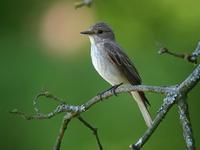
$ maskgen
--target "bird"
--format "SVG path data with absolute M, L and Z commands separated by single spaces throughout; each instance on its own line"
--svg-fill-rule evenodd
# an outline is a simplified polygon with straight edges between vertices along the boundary
M 104 22 L 100 22 L 91 26 L 85 31 L 79 32 L 84 35 L 88 35 L 90 40 L 91 46 L 91 50 L 90 52 L 92 63 L 95 69 L 104 80 L 108 82 L 111 86 L 116 88 L 117 87 L 122 84 L 125 84 L 140 85 L 142 81 L 140 76 L 134 64 L 116 41 L 115 39 L 115 35 L 112 29 L 109 25 Z M 131 94 L 137 103 L 143 117 L 146 123 L 147 127 L 151 127 L 152 125 L 152 119 L 148 109 L 148 107 L 150 104 L 145 95 L 144 92 L 140 91 L 130 91 Z

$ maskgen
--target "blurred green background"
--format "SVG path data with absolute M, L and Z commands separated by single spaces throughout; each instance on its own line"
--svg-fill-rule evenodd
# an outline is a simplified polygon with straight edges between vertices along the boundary
M 85 7 L 77 10 L 73 9 L 75 1 L 59 0 L 27 0 L 29 1 L 19 0 L 15 1 L 1 0 L 0 5 L 0 66 L 1 70 L 0 75 L 0 88 L 1 94 L 0 117 L 1 121 L 0 126 L 0 148 L 6 150 L 50 150 L 54 145 L 60 126 L 63 114 L 49 120 L 36 121 L 38 120 L 27 121 L 19 117 L 9 114 L 8 111 L 17 108 L 28 113 L 34 113 L 32 103 L 33 98 L 43 87 L 60 97 L 65 98 L 67 103 L 74 104 L 80 104 L 88 100 L 99 92 L 110 87 L 94 70 L 91 63 L 89 49 L 90 45 L 87 37 L 82 37 L 79 32 L 95 22 L 104 21 L 111 25 L 115 31 L 117 40 L 125 50 L 134 62 L 140 73 L 144 84 L 151 85 L 171 85 L 179 83 L 187 77 L 195 67 L 195 66 L 184 61 L 166 55 L 160 56 L 157 53 L 158 48 L 157 43 L 162 43 L 170 49 L 179 52 L 191 52 L 196 46 L 198 40 L 200 40 L 200 1 L 196 0 L 163 0 L 141 1 L 135 0 L 131 1 L 113 0 L 95 0 L 91 8 Z M 128 145 L 135 142 L 142 134 L 147 129 L 134 100 L 127 94 L 123 94 L 117 97 L 113 97 L 95 106 L 83 115 L 90 123 L 99 128 L 99 132 L 101 140 L 106 150 L 117 150 L 128 149 Z M 182 128 L 179 122 L 179 116 L 176 107 L 173 107 L 167 116 L 148 142 L 144 147 L 145 150 L 164 149 L 162 150 L 174 149 L 181 150 L 185 148 L 184 142 L 182 136 Z M 62 149 L 75 150 L 79 149 L 84 150 L 91 150 L 98 149 L 95 139 L 89 130 L 87 129 L 75 119 L 71 123 L 64 137 L 62 145 Z M 200 122 L 198 117 L 200 101 L 200 87 L 198 84 L 188 97 L 190 112 L 197 148 L 200 148 Z M 150 112 L 155 116 L 157 110 L 162 102 L 163 96 L 149 93 L 147 95 L 151 104 Z M 57 105 L 52 102 L 43 100 L 40 105 L 43 112 L 49 112 Z

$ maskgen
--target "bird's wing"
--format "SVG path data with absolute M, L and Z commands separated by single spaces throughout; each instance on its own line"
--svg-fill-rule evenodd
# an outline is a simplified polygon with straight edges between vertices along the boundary
M 133 64 L 126 54 L 125 54 L 117 44 L 112 42 L 105 42 L 104 45 L 105 51 L 108 55 L 110 59 L 117 67 L 120 71 L 127 79 L 130 83 L 134 85 L 141 84 L 141 79 L 138 72 Z
M 128 57 L 121 49 L 116 43 L 112 42 L 105 42 L 104 45 L 105 51 L 110 59 L 117 67 L 120 71 L 127 79 L 131 84 L 136 85 L 141 84 L 141 79 L 137 70 L 134 65 Z M 147 108 L 147 104 L 150 105 L 150 104 L 145 95 L 144 92 L 140 91 L 138 91 L 138 93 L 141 98 L 141 99 Z

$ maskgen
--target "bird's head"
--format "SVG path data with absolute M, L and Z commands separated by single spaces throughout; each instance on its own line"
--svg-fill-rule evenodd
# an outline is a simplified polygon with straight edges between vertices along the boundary
M 99 41 L 106 39 L 113 40 L 115 40 L 115 38 L 114 34 L 112 30 L 106 23 L 102 22 L 98 23 L 97 23 L 89 28 L 88 30 L 80 32 L 81 34 L 88 35 L 90 39 L 90 40 Z

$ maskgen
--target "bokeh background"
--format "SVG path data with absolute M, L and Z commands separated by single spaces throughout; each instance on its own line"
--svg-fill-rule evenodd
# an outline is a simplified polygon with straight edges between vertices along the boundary
M 196 0 L 162 0 L 141 1 L 135 0 L 131 1 L 113 0 L 95 0 L 91 8 L 84 7 L 77 10 L 74 9 L 74 4 L 77 0 L 30 0 L 26 1 L 22 0 L 0 0 L 0 91 L 1 95 L 0 112 L 0 149 L 9 150 L 50 150 L 54 145 L 60 126 L 63 114 L 49 120 L 38 121 L 38 120 L 27 121 L 19 117 L 9 114 L 8 111 L 17 108 L 30 114 L 34 113 L 32 103 L 33 97 L 43 88 L 47 89 L 58 96 L 64 98 L 68 104 L 81 104 L 88 100 L 99 92 L 110 87 L 94 70 L 91 63 L 88 38 L 80 35 L 79 32 L 88 28 L 88 26 L 96 22 L 103 21 L 111 25 L 115 31 L 117 40 L 126 51 L 137 67 L 141 75 L 144 84 L 153 85 L 171 85 L 179 83 L 187 77 L 196 66 L 167 55 L 159 56 L 157 52 L 160 43 L 174 51 L 181 52 L 192 52 L 196 46 L 198 40 L 200 40 L 200 1 Z M 128 149 L 128 145 L 136 141 L 142 134 L 145 131 L 146 127 L 134 100 L 127 94 L 123 94 L 117 97 L 113 97 L 95 106 L 83 115 L 90 123 L 99 128 L 100 137 L 106 150 L 117 150 Z M 177 108 L 174 106 L 152 137 L 144 147 L 145 150 L 150 150 L 161 149 L 165 150 L 172 149 L 181 150 L 185 148 Z M 98 149 L 95 139 L 89 130 L 85 128 L 82 124 L 75 119 L 71 123 L 64 137 L 62 145 L 62 149 L 75 150 L 79 149 L 84 150 L 91 150 Z M 199 109 L 200 87 L 198 84 L 188 96 L 191 119 L 196 140 L 197 149 L 200 149 L 200 132 Z M 149 93 L 147 95 L 151 104 L 150 112 L 155 116 L 157 110 L 162 102 L 163 96 Z M 42 100 L 40 106 L 43 112 L 50 112 L 56 105 L 54 102 Z

